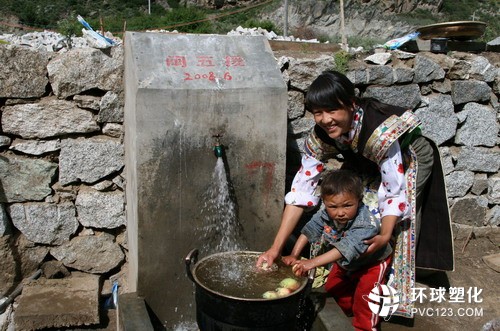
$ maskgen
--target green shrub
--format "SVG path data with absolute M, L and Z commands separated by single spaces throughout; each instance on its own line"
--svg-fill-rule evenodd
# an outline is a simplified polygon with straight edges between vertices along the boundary
M 213 29 L 212 24 L 208 21 L 202 21 L 207 18 L 205 13 L 201 10 L 196 9 L 192 8 L 180 8 L 168 12 L 165 16 L 161 18 L 161 23 L 163 23 L 163 26 L 172 26 L 178 24 L 193 22 L 197 22 L 192 24 L 175 27 L 170 28 L 170 30 L 176 30 L 180 32 L 191 33 L 212 33 Z
M 340 50 L 334 54 L 334 57 L 335 69 L 341 73 L 345 74 L 347 72 L 349 60 L 351 59 L 351 55 L 347 52 L 343 50 Z
M 273 31 L 278 34 L 282 33 L 275 25 L 273 22 L 267 20 L 261 21 L 254 17 L 260 17 L 262 12 L 275 9 L 275 7 L 280 5 L 281 1 L 279 0 L 275 0 L 267 5 L 260 7 L 253 8 L 248 10 L 238 11 L 241 8 L 233 8 L 220 11 L 208 11 L 209 14 L 217 17 L 212 22 L 214 30 L 214 33 L 220 33 L 224 34 L 240 26 L 248 28 L 255 27 L 260 27 L 269 31 Z
M 350 36 L 352 37 L 348 37 L 348 43 L 349 47 L 353 47 L 355 48 L 359 47 L 363 47 L 364 50 L 369 50 L 374 48 L 375 46 L 383 44 L 388 40 L 386 40 L 375 38 L 371 38 L 356 36 Z
M 273 22 L 268 20 L 260 21 L 253 18 L 249 18 L 251 19 L 247 19 L 243 24 L 242 27 L 247 28 L 259 27 L 268 31 L 272 31 L 276 32 L 277 29 Z
M 57 31 L 61 34 L 69 38 L 76 36 L 81 36 L 82 25 L 78 22 L 76 20 L 64 19 L 58 22 L 58 24 Z
M 179 8 L 180 4 L 179 6 L 179 0 L 167 0 L 167 2 L 170 7 L 170 8 L 174 9 Z
M 439 16 L 435 16 L 431 11 L 420 9 L 418 9 L 408 13 L 401 13 L 396 16 L 398 20 L 405 22 L 410 25 L 415 26 L 423 26 L 433 24 L 437 22 L 441 19 Z

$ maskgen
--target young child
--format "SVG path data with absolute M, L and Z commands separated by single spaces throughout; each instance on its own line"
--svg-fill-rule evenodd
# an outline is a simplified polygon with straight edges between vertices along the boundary
M 373 330 L 377 328 L 379 323 L 378 314 L 372 313 L 365 299 L 377 283 L 383 284 L 391 259 L 392 248 L 389 244 L 372 254 L 364 254 L 369 245 L 364 241 L 378 234 L 380 230 L 379 222 L 362 202 L 364 187 L 360 178 L 351 171 L 347 170 L 334 170 L 326 174 L 321 181 L 321 197 L 325 209 L 315 214 L 311 220 L 304 226 L 290 256 L 282 257 L 286 265 L 293 265 L 294 273 L 298 276 L 304 276 L 311 269 L 333 263 L 332 267 L 325 285 L 325 290 L 333 296 L 346 315 L 353 316 L 352 324 L 356 330 Z M 327 245 L 328 251 L 309 260 L 301 260 L 299 255 L 308 242 L 314 243 L 321 241 Z
M 380 218 L 381 232 L 366 241 L 368 254 L 383 248 L 395 236 L 392 246 L 394 252 L 388 285 L 395 289 L 399 296 L 399 306 L 394 315 L 410 318 L 414 316 L 414 303 L 411 299 L 417 269 L 446 271 L 454 269 L 453 239 L 443 170 L 438 147 L 420 132 L 420 121 L 412 110 L 384 103 L 369 97 L 357 96 L 354 84 L 344 75 L 335 71 L 324 71 L 309 86 L 305 99 L 305 107 L 313 116 L 315 124 L 305 139 L 300 169 L 296 173 L 289 192 L 285 196 L 285 206 L 278 231 L 270 248 L 261 254 L 255 265 L 260 266 L 264 261 L 269 265 L 282 254 L 286 244 L 294 230 L 300 228 L 300 221 L 305 211 L 318 204 L 320 198 L 316 194 L 316 188 L 323 171 L 328 168 L 329 161 L 342 155 L 343 161 L 342 168 L 353 170 L 362 177 L 366 186 L 364 201 L 371 211 Z

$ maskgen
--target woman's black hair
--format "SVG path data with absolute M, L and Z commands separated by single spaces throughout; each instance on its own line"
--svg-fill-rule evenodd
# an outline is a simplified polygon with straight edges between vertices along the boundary
M 371 97 L 363 98 L 358 98 L 355 94 L 355 86 L 346 76 L 336 71 L 332 71 L 323 71 L 310 85 L 306 94 L 305 101 L 305 106 L 306 110 L 311 112 L 315 109 L 339 109 L 352 106 L 354 101 L 364 109 L 372 108 L 389 115 L 388 110 L 391 106 Z
M 343 193 L 349 193 L 353 195 L 360 200 L 361 200 L 363 196 L 364 188 L 360 177 L 351 170 L 343 169 L 336 170 L 332 170 L 326 173 L 322 178 L 320 187 L 321 189 L 321 197 L 323 198 L 330 195 L 335 195 Z
M 328 109 L 339 109 L 347 106 L 351 106 L 356 99 L 354 84 L 344 75 L 335 71 L 324 71 L 311 83 L 306 94 L 305 103 L 306 110 L 311 111 L 315 109 L 325 108 Z

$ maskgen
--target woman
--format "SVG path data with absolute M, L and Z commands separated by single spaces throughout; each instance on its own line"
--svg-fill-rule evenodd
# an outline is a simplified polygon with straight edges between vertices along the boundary
M 279 229 L 272 246 L 260 256 L 257 262 L 258 267 L 265 261 L 269 264 L 279 257 L 287 239 L 297 225 L 305 209 L 318 205 L 319 199 L 316 190 L 327 161 L 340 153 L 344 160 L 343 167 L 356 171 L 362 177 L 367 188 L 365 203 L 371 207 L 372 212 L 381 218 L 381 232 L 366 242 L 369 246 L 367 254 L 373 253 L 387 244 L 393 235 L 396 239 L 392 274 L 388 283 L 402 295 L 398 315 L 412 317 L 411 289 L 415 280 L 415 267 L 438 270 L 453 270 L 453 250 L 450 221 L 442 169 L 438 150 L 434 143 L 420 134 L 419 122 L 411 110 L 385 104 L 370 98 L 356 98 L 353 85 L 346 76 L 334 71 L 325 71 L 314 80 L 308 90 L 305 101 L 306 109 L 312 113 L 316 124 L 305 142 L 302 164 L 293 181 L 291 190 L 285 197 L 286 204 Z M 376 199 L 370 199 L 370 192 L 376 191 Z

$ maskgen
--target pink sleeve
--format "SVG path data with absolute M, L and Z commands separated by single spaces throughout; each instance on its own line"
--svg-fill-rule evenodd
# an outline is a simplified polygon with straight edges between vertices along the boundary
M 312 157 L 304 155 L 301 161 L 301 167 L 296 174 L 293 180 L 290 192 L 286 193 L 285 200 L 286 204 L 309 207 L 317 205 L 320 199 L 319 194 L 316 194 L 316 190 L 320 176 L 320 175 L 324 168 L 323 163 Z

